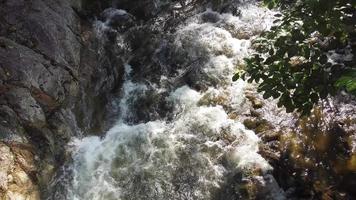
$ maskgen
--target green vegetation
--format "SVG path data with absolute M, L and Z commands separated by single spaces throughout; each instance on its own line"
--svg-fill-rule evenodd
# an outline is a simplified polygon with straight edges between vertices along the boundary
M 244 72 L 236 74 L 233 78 L 234 81 L 240 78 L 245 79 L 251 82 L 255 81 L 259 84 L 258 91 L 264 93 L 263 98 L 279 98 L 278 107 L 284 106 L 288 112 L 292 112 L 296 110 L 304 115 L 309 114 L 313 107 L 320 99 L 324 99 L 330 95 L 335 95 L 339 90 L 344 90 L 350 93 L 356 94 L 356 71 L 355 60 L 356 44 L 356 0 L 264 0 L 264 4 L 270 8 L 280 8 L 282 14 L 276 14 L 275 26 L 269 31 L 264 32 L 260 37 L 252 43 L 257 53 L 246 59 L 246 67 Z M 337 59 L 330 59 L 333 52 Z

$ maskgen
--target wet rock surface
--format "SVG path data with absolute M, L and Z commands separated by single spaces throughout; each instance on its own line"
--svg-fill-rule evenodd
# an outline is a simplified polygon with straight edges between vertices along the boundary
M 56 169 L 66 159 L 63 155 L 65 145 L 72 136 L 77 136 L 83 133 L 90 134 L 101 134 L 108 126 L 111 120 L 105 120 L 106 112 L 117 88 L 121 85 L 122 65 L 117 46 L 99 39 L 92 27 L 92 23 L 83 17 L 80 12 L 85 6 L 85 2 L 67 0 L 63 1 L 43 1 L 39 0 L 29 1 L 6 0 L 0 2 L 0 129 L 1 167 L 0 176 L 0 199 L 27 199 L 32 200 L 39 199 Z
M 351 180 L 355 178 L 355 142 L 356 124 L 354 120 L 356 116 L 355 109 L 355 99 L 350 96 L 341 94 L 335 97 L 328 99 L 328 102 L 322 102 L 317 106 L 309 117 L 301 117 L 295 113 L 286 114 L 283 108 L 278 108 L 273 104 L 269 103 L 270 99 L 264 100 L 261 95 L 252 89 L 247 91 L 246 95 L 252 108 L 249 113 L 243 116 L 238 116 L 243 119 L 246 127 L 256 132 L 262 140 L 259 151 L 262 156 L 267 159 L 274 169 L 273 175 L 279 185 L 283 188 L 288 199 L 334 199 L 347 200 L 355 198 L 354 190 L 356 182 Z M 263 106 L 259 107 L 253 107 L 256 101 L 261 102 Z

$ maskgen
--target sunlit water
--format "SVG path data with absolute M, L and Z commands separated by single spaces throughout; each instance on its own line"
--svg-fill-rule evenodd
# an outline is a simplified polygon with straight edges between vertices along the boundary
M 207 88 L 199 91 L 184 85 L 180 85 L 169 89 L 162 85 L 155 84 L 154 89 L 157 94 L 168 92 L 169 96 L 162 96 L 163 100 L 174 107 L 170 119 L 164 118 L 137 124 L 131 123 L 135 117 L 135 112 L 131 112 L 133 105 L 139 105 L 136 101 L 148 93 L 149 83 L 142 83 L 133 79 L 131 65 L 125 64 L 125 81 L 122 88 L 122 96 L 118 103 L 120 110 L 116 125 L 109 130 L 103 138 L 97 137 L 75 138 L 70 145 L 73 162 L 69 164 L 68 169 L 73 177 L 65 189 L 66 199 L 75 200 L 193 200 L 204 200 L 215 199 L 216 193 L 223 189 L 229 175 L 240 173 L 246 178 L 262 175 L 272 169 L 269 164 L 258 153 L 258 144 L 260 140 L 253 131 L 247 130 L 241 122 L 230 117 L 230 112 L 243 112 L 245 108 L 245 103 L 244 91 L 246 83 L 242 81 L 232 82 L 231 78 L 244 57 L 250 54 L 250 40 L 252 36 L 271 26 L 273 19 L 273 13 L 257 6 L 251 4 L 241 5 L 241 16 L 233 16 L 229 14 L 220 14 L 208 10 L 188 19 L 186 24 L 178 28 L 171 46 L 185 52 L 189 60 L 202 57 L 207 58 L 192 81 Z M 265 199 L 284 199 L 282 192 L 278 188 L 274 188 L 273 194 Z M 177 78 L 189 69 L 180 69 Z M 99 29 L 105 29 L 105 25 L 97 21 Z M 208 103 L 220 98 L 224 100 L 219 103 Z M 261 185 L 266 184 L 261 176 Z M 162 75 L 162 82 L 168 78 Z M 254 175 L 253 171 L 262 172 Z

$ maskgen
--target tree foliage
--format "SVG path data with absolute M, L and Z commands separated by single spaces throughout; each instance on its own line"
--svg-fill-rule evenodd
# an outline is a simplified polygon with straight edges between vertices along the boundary
M 269 98 L 271 97 L 279 99 L 278 106 L 284 106 L 288 112 L 292 112 L 296 110 L 304 114 L 309 114 L 314 104 L 330 95 L 336 94 L 340 89 L 344 89 L 349 92 L 356 94 L 356 75 L 355 56 L 356 28 L 356 0 L 264 0 L 264 4 L 271 8 L 280 7 L 281 13 L 276 15 L 275 25 L 268 31 L 264 33 L 252 43 L 257 52 L 252 56 L 245 59 L 246 63 L 246 68 L 244 72 L 236 74 L 232 79 L 236 80 L 240 78 L 246 79 L 250 82 L 256 81 L 259 85 L 258 90 L 264 93 L 263 98 Z

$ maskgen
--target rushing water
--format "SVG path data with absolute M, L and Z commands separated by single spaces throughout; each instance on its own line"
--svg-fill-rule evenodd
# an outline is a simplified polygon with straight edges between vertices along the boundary
M 193 60 L 204 57 L 204 61 L 199 63 L 199 70 L 178 68 L 174 77 L 167 77 L 163 72 L 160 76 L 160 83 L 152 83 L 136 80 L 132 74 L 132 66 L 125 64 L 125 78 L 118 104 L 120 112 L 116 125 L 109 130 L 103 138 L 95 136 L 75 139 L 70 143 L 73 161 L 68 167 L 73 177 L 65 189 L 66 199 L 75 200 L 185 200 L 199 200 L 220 199 L 218 194 L 228 190 L 223 187 L 237 187 L 233 183 L 241 182 L 252 177 L 269 190 L 264 199 L 284 199 L 282 192 L 274 182 L 269 183 L 267 174 L 271 167 L 258 153 L 259 139 L 252 130 L 247 130 L 241 122 L 230 115 L 232 112 L 241 113 L 246 110 L 244 92 L 246 83 L 242 81 L 232 82 L 231 78 L 244 57 L 250 53 L 250 37 L 271 26 L 273 13 L 252 4 L 241 5 L 241 15 L 221 14 L 208 10 L 190 18 L 176 30 L 170 43 L 171 50 L 186 55 L 186 60 Z M 159 101 L 171 106 L 166 112 L 168 117 L 155 118 L 144 123 L 135 123 L 135 114 L 141 101 L 149 97 L 151 93 L 157 94 Z M 192 73 L 189 78 L 190 84 L 185 83 L 167 86 L 167 82 L 172 82 L 188 73 Z M 237 194 L 225 194 L 232 199 L 243 198 Z M 201 90 L 193 89 L 192 85 L 200 85 Z M 99 30 L 104 29 L 106 25 L 101 23 Z M 232 182 L 231 179 L 241 179 Z

